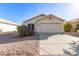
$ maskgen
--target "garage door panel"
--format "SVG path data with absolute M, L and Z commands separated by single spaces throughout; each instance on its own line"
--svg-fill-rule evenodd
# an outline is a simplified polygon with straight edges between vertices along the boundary
M 61 24 L 39 24 L 39 29 L 37 30 L 41 33 L 54 33 L 61 32 Z

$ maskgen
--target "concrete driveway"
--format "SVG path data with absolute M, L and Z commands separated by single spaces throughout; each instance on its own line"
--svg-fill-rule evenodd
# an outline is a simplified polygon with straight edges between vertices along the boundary
M 75 55 L 79 55 L 79 48 L 78 48 L 79 46 L 78 41 L 79 41 L 79 37 L 74 36 L 66 34 L 39 34 L 40 46 L 40 55 L 50 55 L 51 57 L 51 55 L 55 56 L 59 56 L 66 55 L 64 56 Z

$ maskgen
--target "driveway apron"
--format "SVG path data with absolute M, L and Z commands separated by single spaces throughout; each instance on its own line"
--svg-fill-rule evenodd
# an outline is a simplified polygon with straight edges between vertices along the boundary
M 72 36 L 69 36 L 69 35 L 64 35 L 64 34 L 39 34 L 39 40 L 40 40 L 40 48 L 39 51 L 40 51 L 40 55 L 50 55 L 50 56 L 53 55 L 53 56 L 62 56 L 62 55 L 77 55 L 77 53 L 75 52 L 74 48 L 75 49 L 74 46 L 76 41 L 74 41 L 76 39 L 77 40 L 78 39 L 79 40 L 79 38 L 74 37 L 74 38 Z M 73 38 L 73 39 L 70 38 Z M 74 39 L 74 40 L 73 40 Z

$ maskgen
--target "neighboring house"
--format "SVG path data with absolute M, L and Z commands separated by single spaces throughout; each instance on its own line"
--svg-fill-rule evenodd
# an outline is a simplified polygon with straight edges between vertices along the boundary
M 59 33 L 64 32 L 64 26 L 63 25 L 65 20 L 62 19 L 56 16 L 51 14 L 48 15 L 42 14 L 39 15 L 34 17 L 30 19 L 24 21 L 23 24 L 27 26 L 29 28 L 27 29 L 33 30 L 38 33 Z
M 17 24 L 13 22 L 3 19 L 0 19 L 0 32 L 5 32 L 16 31 Z
M 69 22 L 73 25 L 72 26 L 71 32 L 75 32 L 77 27 L 77 25 L 79 22 L 79 18 L 74 18 L 76 19 L 73 19 L 67 22 Z

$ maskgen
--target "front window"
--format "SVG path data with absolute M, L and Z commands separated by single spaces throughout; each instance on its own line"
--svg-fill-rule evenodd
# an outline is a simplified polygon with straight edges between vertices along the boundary
M 34 30 L 34 24 L 28 24 L 28 29 L 30 30 Z

